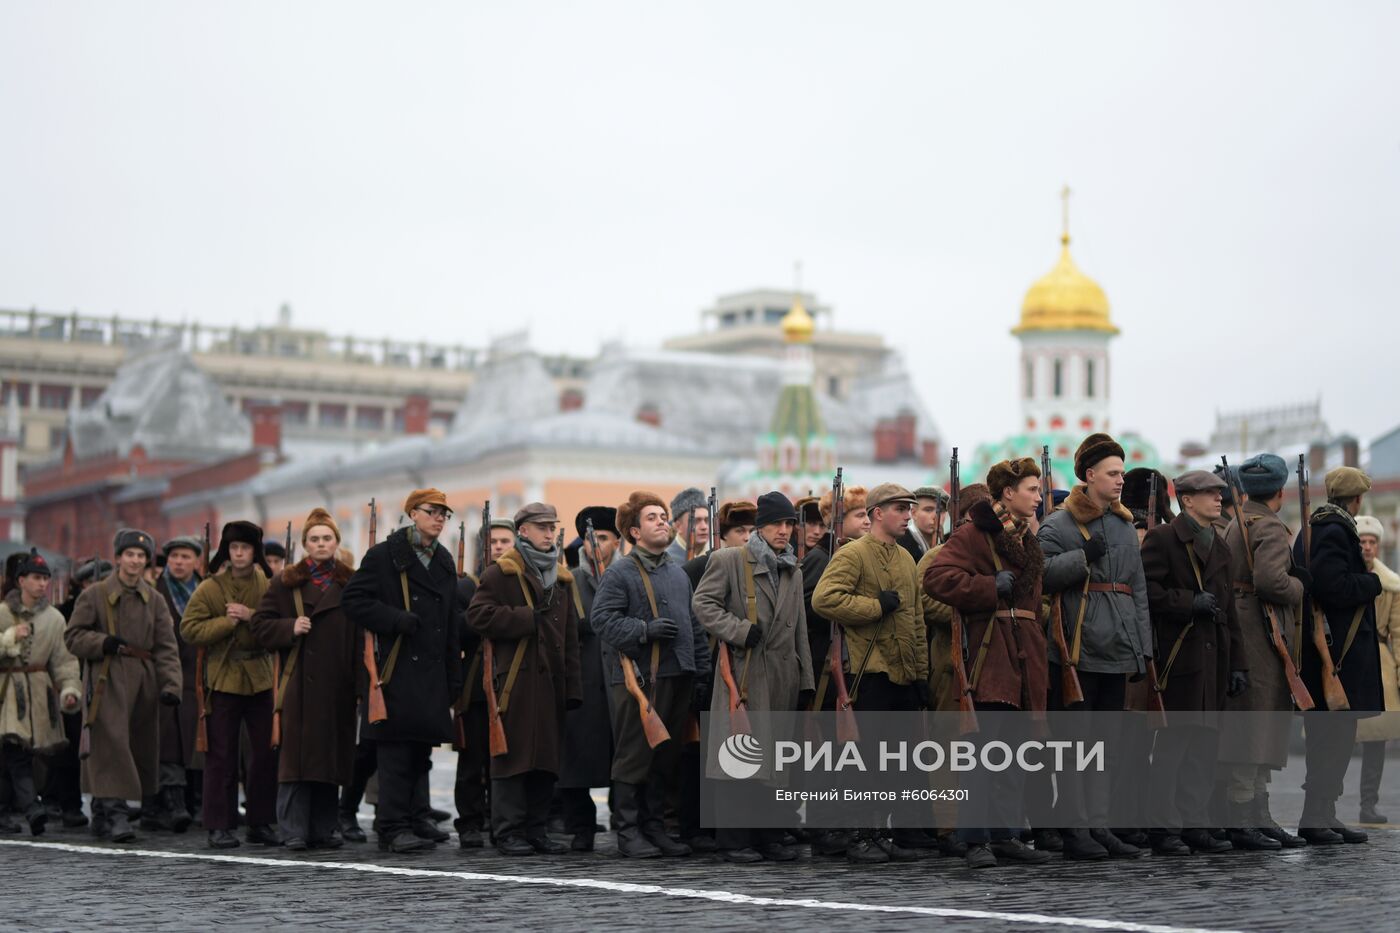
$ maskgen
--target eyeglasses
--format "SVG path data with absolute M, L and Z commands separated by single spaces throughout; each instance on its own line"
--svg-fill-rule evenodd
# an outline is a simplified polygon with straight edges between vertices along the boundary
M 434 507 L 420 507 L 416 509 L 434 518 L 449 520 L 453 515 L 453 510 L 435 505 Z

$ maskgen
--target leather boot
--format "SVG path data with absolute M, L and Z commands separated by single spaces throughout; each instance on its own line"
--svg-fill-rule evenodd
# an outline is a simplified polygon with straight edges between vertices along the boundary
M 341 835 L 346 842 L 362 843 L 367 841 L 367 835 L 359 824 L 356 814 L 341 811 L 339 816 Z
M 1089 832 L 1092 838 L 1105 848 L 1110 858 L 1117 859 L 1131 859 L 1145 856 L 1149 853 L 1146 847 L 1127 842 L 1108 829 L 1096 829 Z
M 1254 851 L 1265 850 L 1279 850 L 1283 845 L 1277 840 L 1263 834 L 1259 828 L 1253 824 L 1253 815 L 1255 811 L 1253 801 L 1241 803 L 1229 803 L 1229 840 L 1232 846 L 1237 849 Z
M 641 830 L 641 797 L 642 789 L 640 785 L 614 781 L 612 785 L 613 808 L 612 813 L 616 826 L 618 851 L 621 855 L 631 858 L 652 858 L 661 856 L 661 850 L 644 837 Z
M 665 806 L 664 789 L 659 781 L 652 780 L 645 786 L 642 804 L 640 824 L 643 836 L 666 857 L 681 857 L 690 855 L 693 851 L 690 846 L 672 839 L 666 831 L 662 816 Z
M 163 794 L 158 793 L 154 795 L 143 797 L 139 826 L 142 830 L 151 831 L 163 830 L 168 831 L 172 829 L 172 825 L 169 814 L 166 810 Z
M 1109 855 L 1108 849 L 1092 837 L 1088 831 L 1081 829 L 1062 830 L 1061 836 L 1063 857 L 1068 860 L 1083 861 L 1093 861 L 1106 859 Z
M 1256 793 L 1254 800 L 1253 822 L 1264 835 L 1279 842 L 1283 848 L 1293 848 L 1306 846 L 1308 841 L 1283 829 L 1272 817 L 1269 806 L 1269 794 L 1265 793 Z
M 115 842 L 128 842 L 135 841 L 136 835 L 130 824 L 128 812 L 124 805 L 120 808 L 115 808 L 109 812 L 111 823 L 110 838 Z
M 164 808 L 169 816 L 171 831 L 178 834 L 186 832 L 192 822 L 192 818 L 186 806 L 185 797 L 185 788 L 181 786 L 168 786 L 162 790 Z

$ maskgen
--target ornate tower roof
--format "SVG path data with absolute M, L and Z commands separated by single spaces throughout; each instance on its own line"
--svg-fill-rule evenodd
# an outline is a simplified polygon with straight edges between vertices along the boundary
M 1023 302 L 1020 322 L 1011 332 L 1017 335 L 1037 331 L 1065 331 L 1084 330 L 1116 335 L 1120 330 L 1110 322 L 1108 300 L 1103 290 L 1096 282 L 1081 271 L 1072 259 L 1069 248 L 1068 209 L 1069 187 L 1062 191 L 1064 218 L 1061 240 L 1062 248 L 1059 260 L 1050 272 L 1035 282 L 1027 292 Z

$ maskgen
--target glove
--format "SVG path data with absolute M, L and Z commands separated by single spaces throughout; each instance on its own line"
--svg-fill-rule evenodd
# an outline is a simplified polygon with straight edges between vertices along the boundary
M 421 620 L 416 613 L 408 612 L 399 620 L 398 626 L 400 633 L 411 636 L 416 632 L 419 627 Z
M 902 600 L 900 595 L 897 591 L 889 590 L 885 590 L 880 592 L 878 599 L 882 610 L 882 614 L 887 615 L 895 611 L 900 605 Z
M 103 651 L 104 655 L 117 655 L 120 649 L 128 643 L 122 638 L 115 635 L 109 635 L 104 639 L 103 646 Z
M 812 704 L 815 698 L 815 690 L 809 689 L 799 690 L 797 706 L 797 710 L 806 711 Z
M 1227 697 L 1238 697 L 1249 688 L 1250 682 L 1246 671 L 1235 670 L 1230 672 L 1229 682 L 1229 686 L 1227 690 Z
M 1195 595 L 1192 605 L 1192 614 L 1197 617 L 1213 617 L 1218 609 L 1218 604 L 1214 593 L 1202 591 Z
M 675 622 L 667 618 L 657 618 L 646 623 L 642 639 L 643 643 L 672 639 L 678 634 L 678 627 Z
M 1095 563 L 1106 554 L 1108 550 L 1108 546 L 1104 537 L 1100 535 L 1092 538 L 1085 542 L 1083 548 L 1087 563 L 1091 565 Z
M 566 711 L 573 711 L 582 707 L 584 701 L 580 698 L 568 698 L 566 701 Z
M 1289 567 L 1288 574 L 1298 580 L 1303 586 L 1306 591 L 1311 591 L 1313 584 L 1313 578 L 1309 570 L 1303 566 L 1296 565 Z
M 181 696 L 172 692 L 161 692 L 159 699 L 160 703 L 166 706 L 177 707 L 181 704 Z
M 930 687 L 927 681 L 918 680 L 913 683 L 919 706 L 925 709 L 931 709 L 933 704 Z
M 756 624 L 752 624 L 745 638 L 745 648 L 752 649 L 759 645 L 763 638 L 763 634 L 762 629 Z
M 996 592 L 999 598 L 1003 600 L 1009 600 L 1012 596 L 1016 576 L 1014 572 L 1007 570 L 1002 570 L 997 573 L 995 579 Z
M 697 713 L 705 712 L 709 710 L 711 695 L 711 683 L 707 679 L 695 680 L 693 691 L 692 710 Z

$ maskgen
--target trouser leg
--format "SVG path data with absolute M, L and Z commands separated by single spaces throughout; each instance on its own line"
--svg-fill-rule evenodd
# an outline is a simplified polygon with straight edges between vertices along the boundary
M 1362 760 L 1360 780 L 1360 806 L 1363 811 L 1376 809 L 1379 801 L 1379 791 L 1384 769 L 1386 745 L 1384 741 L 1361 742 Z
M 209 695 L 207 720 L 208 748 L 205 759 L 203 805 L 203 825 L 208 830 L 235 830 L 237 823 L 237 786 L 239 739 L 241 727 L 243 697 L 221 692 L 213 692 Z
M 1330 712 L 1304 712 L 1306 736 L 1305 751 L 1306 766 L 1304 810 L 1300 828 L 1323 828 L 1329 826 L 1334 818 L 1335 802 L 1342 792 L 1344 778 L 1355 742 L 1356 720 L 1352 717 Z
M 516 775 L 511 777 L 492 779 L 492 796 L 491 814 L 493 835 L 498 844 L 514 838 L 525 838 L 529 819 L 529 798 L 526 775 Z
M 572 835 L 593 834 L 597 825 L 597 807 L 592 798 L 590 788 L 558 788 L 557 793 L 561 806 L 565 832 Z
M 242 718 L 247 730 L 248 739 L 244 783 L 248 822 L 252 826 L 268 825 L 274 822 L 277 791 L 277 752 L 271 748 L 271 723 L 274 703 L 271 689 L 246 698 Z
M 276 801 L 277 823 L 283 838 L 289 842 L 294 839 L 309 840 L 311 833 L 311 814 L 312 796 L 309 785 L 304 782 L 284 782 L 278 784 Z

